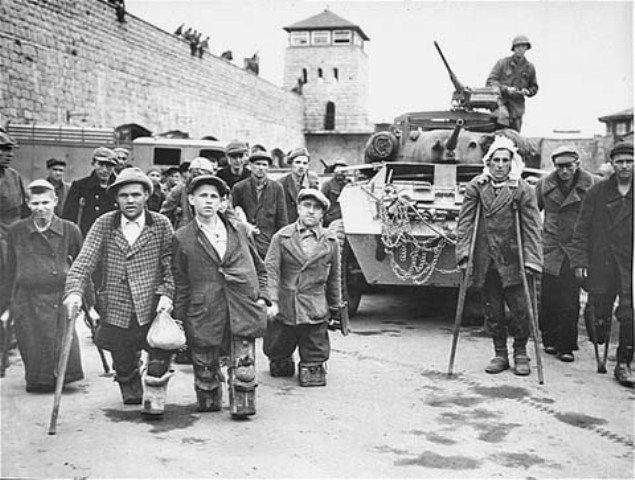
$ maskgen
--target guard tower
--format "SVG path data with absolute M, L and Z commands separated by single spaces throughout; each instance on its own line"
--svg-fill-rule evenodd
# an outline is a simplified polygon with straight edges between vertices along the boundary
M 369 39 L 360 26 L 340 17 L 327 9 L 314 16 L 283 28 L 289 33 L 289 43 L 285 54 L 284 88 L 301 93 L 305 99 L 305 134 L 312 135 L 368 133 L 372 131 L 367 112 L 368 88 L 368 58 L 364 49 L 364 43 Z

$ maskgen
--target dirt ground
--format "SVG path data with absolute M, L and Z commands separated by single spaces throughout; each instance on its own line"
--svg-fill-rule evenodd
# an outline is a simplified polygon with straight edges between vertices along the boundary
M 575 363 L 566 364 L 548 355 L 545 360 L 546 385 L 538 385 L 535 369 L 530 377 L 518 377 L 509 371 L 493 376 L 482 371 L 492 353 L 491 341 L 479 326 L 462 329 L 456 362 L 457 375 L 448 379 L 446 374 L 454 306 L 423 299 L 419 293 L 378 292 L 364 297 L 350 336 L 332 335 L 332 355 L 328 365 L 328 385 L 324 388 L 300 388 L 295 379 L 270 378 L 259 341 L 257 415 L 245 421 L 231 421 L 227 408 L 217 413 L 196 413 L 191 365 L 176 365 L 178 372 L 169 385 L 169 396 L 164 421 L 143 421 L 137 407 L 122 407 L 117 384 L 102 374 L 100 361 L 83 324 L 79 326 L 86 379 L 64 389 L 57 436 L 47 436 L 53 394 L 26 394 L 21 363 L 16 354 L 1 384 L 1 476 L 6 477 L 146 478 L 229 477 L 395 477 L 472 478 L 476 477 L 553 478 L 633 478 L 633 429 L 635 392 L 618 385 L 612 378 L 612 361 L 607 375 L 596 374 L 592 348 L 582 330 Z

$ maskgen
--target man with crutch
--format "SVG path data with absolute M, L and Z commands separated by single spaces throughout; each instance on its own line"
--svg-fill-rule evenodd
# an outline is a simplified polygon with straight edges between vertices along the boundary
M 530 375 L 530 370 L 526 347 L 530 331 L 534 330 L 532 306 L 525 289 L 523 275 L 536 275 L 541 272 L 542 258 L 540 239 L 540 217 L 533 190 L 521 177 L 523 163 L 513 142 L 508 138 L 497 136 L 483 159 L 485 165 L 483 174 L 476 177 L 467 185 L 463 203 L 459 214 L 456 253 L 458 266 L 463 270 L 472 270 L 471 275 L 463 280 L 473 287 L 482 288 L 487 326 L 492 335 L 495 355 L 484 370 L 489 373 L 499 373 L 510 368 L 507 343 L 508 332 L 513 336 L 514 374 L 519 375 Z M 521 238 L 517 238 L 515 226 L 517 210 L 520 221 Z M 505 303 L 509 307 L 511 315 L 509 320 L 505 318 Z M 522 248 L 523 266 L 519 263 Z

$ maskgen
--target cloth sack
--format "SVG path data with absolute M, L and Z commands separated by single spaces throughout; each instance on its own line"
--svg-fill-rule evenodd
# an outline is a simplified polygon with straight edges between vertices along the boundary
M 186 342 L 185 334 L 183 330 L 171 316 L 166 311 L 160 311 L 156 316 L 147 334 L 147 342 L 150 347 L 165 350 L 177 350 L 185 346 Z

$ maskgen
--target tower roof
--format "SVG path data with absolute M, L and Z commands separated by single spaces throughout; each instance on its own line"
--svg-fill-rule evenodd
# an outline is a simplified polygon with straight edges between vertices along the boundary
M 344 29 L 353 29 L 361 36 L 363 40 L 368 41 L 369 37 L 364 33 L 361 27 L 335 14 L 326 8 L 323 12 L 283 28 L 287 32 L 303 30 Z

